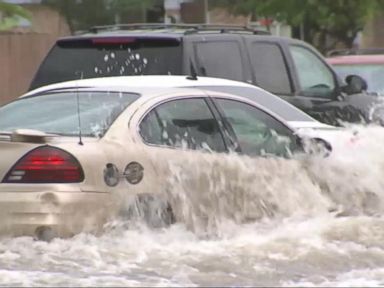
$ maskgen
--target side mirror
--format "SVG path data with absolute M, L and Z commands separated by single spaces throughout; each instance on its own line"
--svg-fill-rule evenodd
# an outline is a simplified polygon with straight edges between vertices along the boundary
M 332 150 L 332 146 L 330 143 L 323 139 L 319 138 L 303 138 L 302 141 L 303 148 L 305 153 L 312 155 L 318 155 L 323 157 L 327 157 L 331 154 Z
M 348 95 L 362 93 L 362 92 L 367 90 L 368 86 L 367 83 L 361 76 L 357 75 L 349 75 L 345 78 L 345 83 L 346 81 L 347 85 L 343 87 L 343 92 L 347 93 Z

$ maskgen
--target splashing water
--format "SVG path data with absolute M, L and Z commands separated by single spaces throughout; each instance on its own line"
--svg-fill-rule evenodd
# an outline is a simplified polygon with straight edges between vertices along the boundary
M 200 157 L 169 159 L 166 163 L 160 154 L 156 156 L 155 160 L 165 164 L 170 173 L 166 183 L 164 193 L 171 204 L 178 222 L 168 227 L 150 228 L 140 222 L 128 222 L 118 219 L 107 224 L 103 235 L 98 236 L 82 233 L 70 239 L 56 239 L 50 243 L 33 241 L 30 237 L 0 239 L 0 285 L 11 286 L 240 286 L 384 286 L 384 221 L 383 217 L 384 183 L 384 129 L 376 126 L 355 126 L 349 128 L 358 131 L 358 140 L 326 158 L 299 156 L 294 159 L 252 158 L 242 156 L 201 153 Z

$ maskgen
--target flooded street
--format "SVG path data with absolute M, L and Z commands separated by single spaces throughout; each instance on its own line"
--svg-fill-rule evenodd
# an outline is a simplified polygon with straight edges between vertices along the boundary
M 209 155 L 200 159 L 194 158 L 187 161 L 170 161 L 172 176 L 168 181 L 167 194 L 175 210 L 178 223 L 165 228 L 150 228 L 142 223 L 117 219 L 107 224 L 102 235 L 80 234 L 70 239 L 56 239 L 49 243 L 34 240 L 29 237 L 0 239 L 0 286 L 189 286 L 357 286 L 384 286 L 384 145 L 384 132 L 382 128 L 370 127 L 353 127 L 358 131 L 359 141 L 345 146 L 329 158 L 301 157 L 293 160 L 271 159 L 254 159 L 229 155 L 225 156 Z

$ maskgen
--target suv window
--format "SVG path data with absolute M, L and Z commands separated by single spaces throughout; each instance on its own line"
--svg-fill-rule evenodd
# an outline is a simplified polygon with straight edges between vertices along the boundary
M 290 45 L 290 48 L 298 76 L 302 92 L 304 96 L 319 97 L 331 97 L 332 94 L 335 88 L 335 80 L 333 75 L 329 68 L 325 64 L 317 55 L 308 49 L 304 47 L 296 45 Z
M 130 37 L 116 37 L 104 38 L 99 37 L 91 39 L 80 39 L 62 40 L 58 41 L 44 61 L 38 71 L 31 85 L 30 90 L 45 85 L 70 80 L 82 78 L 90 78 L 129 75 L 152 75 L 156 74 L 165 75 L 181 75 L 181 70 L 182 56 L 180 43 L 178 39 L 151 38 L 145 39 Z
M 150 144 L 161 145 L 180 148 L 197 149 L 210 150 L 218 152 L 222 152 L 227 151 L 217 122 L 207 104 L 205 100 L 201 98 L 194 98 L 192 99 L 173 100 L 160 105 L 150 111 L 144 118 L 140 125 L 140 133 L 146 143 Z
M 207 42 L 201 42 L 195 43 L 195 51 L 198 64 L 198 73 L 204 76 L 217 77 L 234 80 L 244 81 L 243 69 L 241 53 L 240 47 L 238 41 L 211 41 Z
M 253 70 L 257 85 L 273 93 L 280 94 L 292 94 L 292 89 L 289 77 L 289 73 L 287 68 L 281 48 L 276 43 L 258 42 L 253 42 L 251 46 L 252 47 L 250 53 Z
M 234 100 L 220 99 L 214 99 L 224 117 L 225 122 L 235 134 L 242 153 L 249 155 L 266 155 L 270 154 L 285 157 L 289 156 L 299 148 L 297 144 L 296 137 L 291 130 L 282 124 L 282 123 L 263 111 L 251 105 Z

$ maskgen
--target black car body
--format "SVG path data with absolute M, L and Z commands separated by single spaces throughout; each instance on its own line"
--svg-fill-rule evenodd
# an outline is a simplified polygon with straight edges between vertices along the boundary
M 122 75 L 195 75 L 225 78 L 254 84 L 281 97 L 321 121 L 329 124 L 338 125 L 340 121 L 357 122 L 370 120 L 372 107 L 378 100 L 377 96 L 363 93 L 364 81 L 356 76 L 348 78 L 348 84 L 344 84 L 321 54 L 311 46 L 300 40 L 270 35 L 244 27 L 201 25 L 136 24 L 111 26 L 94 27 L 89 32 L 65 38 L 59 39 L 49 53 L 38 70 L 29 89 L 33 89 L 48 84 L 77 79 Z

